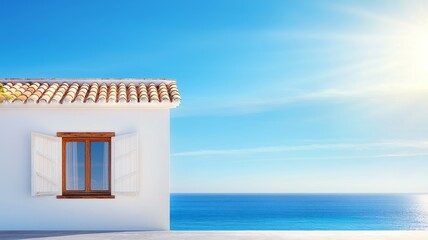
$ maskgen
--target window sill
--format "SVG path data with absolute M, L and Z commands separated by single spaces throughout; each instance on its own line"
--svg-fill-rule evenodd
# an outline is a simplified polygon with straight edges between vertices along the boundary
M 59 195 L 58 194 L 57 199 L 113 199 L 116 197 L 113 195 Z

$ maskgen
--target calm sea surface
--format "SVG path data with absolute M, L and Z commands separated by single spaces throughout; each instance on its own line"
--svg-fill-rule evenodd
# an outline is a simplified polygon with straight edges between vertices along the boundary
M 428 229 L 428 195 L 374 194 L 171 194 L 171 229 L 176 230 L 417 230 Z

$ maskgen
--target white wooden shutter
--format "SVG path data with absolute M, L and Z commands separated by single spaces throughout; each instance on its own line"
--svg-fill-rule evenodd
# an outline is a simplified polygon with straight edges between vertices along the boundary
M 32 176 L 31 181 L 31 186 L 32 196 L 51 195 L 56 195 L 61 193 L 61 174 L 62 144 L 61 138 L 57 137 L 48 136 L 36 133 L 32 133 L 32 142 L 31 149 L 32 153 L 31 164 L 31 172 Z
M 139 153 L 138 134 L 129 134 L 127 135 L 118 136 L 112 138 L 112 171 L 113 173 L 112 190 L 114 194 L 137 194 L 139 191 Z

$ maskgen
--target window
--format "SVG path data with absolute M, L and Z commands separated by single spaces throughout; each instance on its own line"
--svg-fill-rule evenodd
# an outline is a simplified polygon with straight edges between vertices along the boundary
M 57 198 L 114 198 L 111 193 L 111 139 L 115 134 L 111 132 L 83 133 L 60 132 L 56 135 L 62 138 L 62 194 Z
M 31 135 L 31 195 L 35 197 L 40 196 L 57 196 L 57 198 L 113 198 L 112 193 L 116 196 L 120 195 L 135 196 L 139 194 L 140 188 L 140 161 L 144 157 L 139 155 L 139 140 L 138 133 L 132 133 L 116 136 L 115 133 L 57 133 L 57 137 L 33 132 Z

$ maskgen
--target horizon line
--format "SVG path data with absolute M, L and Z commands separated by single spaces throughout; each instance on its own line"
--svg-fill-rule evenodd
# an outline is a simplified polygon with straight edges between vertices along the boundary
M 419 192 L 421 193 L 415 192 L 324 192 L 273 192 L 170 192 L 170 194 L 208 194 L 206 195 L 213 194 L 264 194 L 327 194 L 357 194 L 403 194 L 414 195 L 419 194 L 417 195 L 424 194 L 428 194 L 428 192 Z

